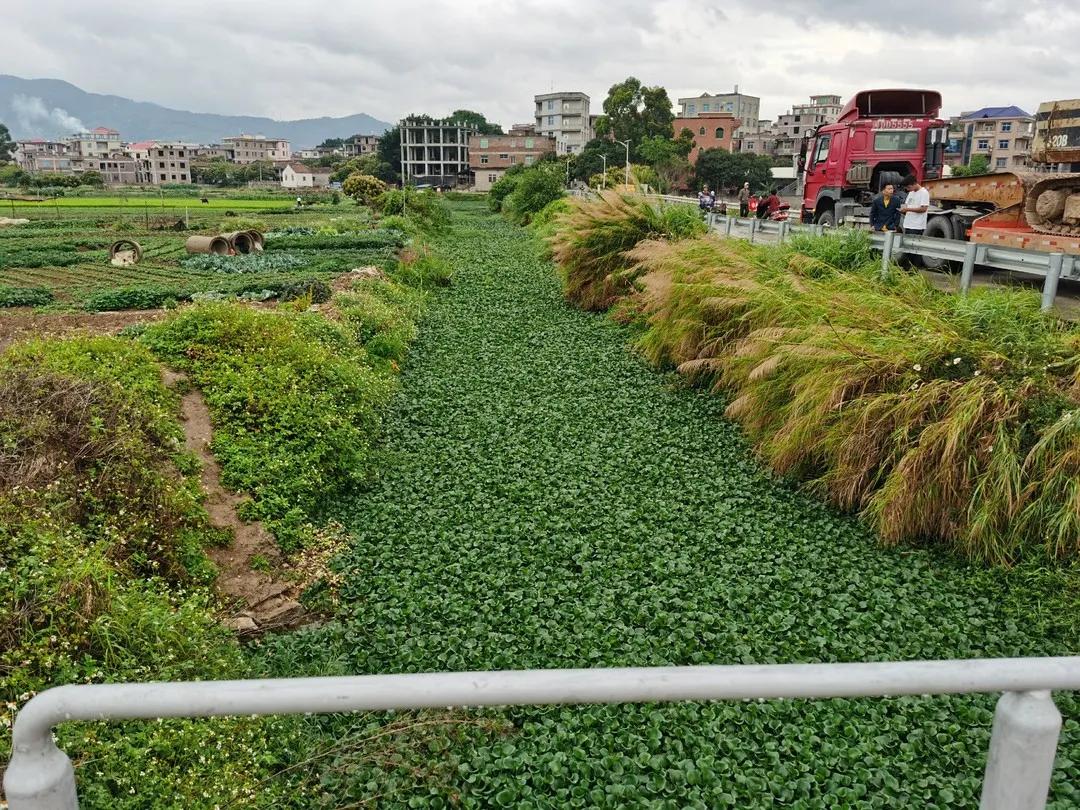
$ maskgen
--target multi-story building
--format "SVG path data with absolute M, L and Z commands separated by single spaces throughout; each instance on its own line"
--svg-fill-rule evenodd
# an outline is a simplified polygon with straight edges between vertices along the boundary
M 288 161 L 291 157 L 291 145 L 288 140 L 268 138 L 262 135 L 250 135 L 243 134 L 236 136 L 230 136 L 222 139 L 222 147 L 233 150 L 232 163 L 245 164 L 264 160 L 273 161 Z
M 778 133 L 773 127 L 773 123 L 766 120 L 760 122 L 757 133 L 745 135 L 741 138 L 738 147 L 740 151 L 752 154 L 756 154 L 772 158 L 776 156 L 777 145 L 780 139 Z
M 728 113 L 734 116 L 740 123 L 734 137 L 738 140 L 748 135 L 756 134 L 760 129 L 760 98 L 739 93 L 737 84 L 732 93 L 718 94 L 703 93 L 699 96 L 678 99 L 679 110 L 679 118 L 692 118 L 711 113 Z
M 469 139 L 469 163 L 473 176 L 475 191 L 489 191 L 492 185 L 500 179 L 508 168 L 517 165 L 531 166 L 544 155 L 554 153 L 556 149 L 556 141 L 553 137 L 535 135 L 529 126 L 528 130 L 512 128 L 509 135 L 486 135 L 472 134 Z
M 342 153 L 347 157 L 356 157 L 373 153 L 377 150 L 380 139 L 380 136 L 372 135 L 356 135 L 346 140 L 342 148 Z
M 155 185 L 174 183 L 191 183 L 190 161 L 194 156 L 193 145 L 174 142 L 170 143 L 153 141 L 145 141 L 129 145 L 128 152 L 138 165 L 138 182 Z
M 808 122 L 817 125 L 834 123 L 838 120 L 843 108 L 840 96 L 831 94 L 811 95 L 809 104 L 794 105 L 791 113 L 802 116 L 804 124 Z
M 555 138 L 557 154 L 577 154 L 592 137 L 592 118 L 589 111 L 590 99 L 587 94 L 580 92 L 554 92 L 536 95 L 534 99 L 535 130 L 539 135 Z
M 757 131 L 751 135 L 744 136 L 735 146 L 739 151 L 792 161 L 792 165 L 802 149 L 802 144 L 809 132 L 822 125 L 836 122 L 842 110 L 841 98 L 835 94 L 812 95 L 808 104 L 793 105 L 791 111 L 782 115 L 774 122 L 763 119 L 757 122 Z
M 469 180 L 469 137 L 476 133 L 475 127 L 451 120 L 438 120 L 417 116 L 403 119 L 400 123 L 401 139 L 400 150 L 403 182 L 447 188 L 467 184 Z
M 235 158 L 236 152 L 234 148 L 224 146 L 220 144 L 210 144 L 206 145 L 199 145 L 192 150 L 193 157 L 200 158 L 206 160 L 225 160 L 229 162 L 235 162 Z
M 134 185 L 140 183 L 140 164 L 133 156 L 122 154 L 114 154 L 95 158 L 81 158 L 82 171 L 93 170 L 99 172 L 105 185 L 111 186 L 120 185 Z
M 87 132 L 74 135 L 64 139 L 70 154 L 86 158 L 103 157 L 120 153 L 123 146 L 119 132 L 105 127 L 99 127 Z
M 24 171 L 32 173 L 36 171 L 44 171 L 38 165 L 38 161 L 60 158 L 68 155 L 68 146 L 66 142 L 37 139 L 16 141 L 16 146 L 13 156 L 15 163 Z
M 967 164 L 975 155 L 984 155 L 988 160 L 992 171 L 1005 171 L 1027 167 L 1030 163 L 1030 153 L 1034 134 L 1035 118 L 1017 106 L 1000 107 L 988 107 L 972 112 L 961 113 L 959 124 L 963 127 L 963 140 L 962 163 Z
M 733 148 L 734 133 L 739 127 L 739 120 L 729 112 L 698 113 L 695 117 L 677 117 L 673 123 L 675 135 L 680 134 L 683 129 L 688 129 L 694 134 L 694 145 L 689 155 L 689 160 L 694 164 L 703 150 L 715 148 L 720 148 L 730 152 Z

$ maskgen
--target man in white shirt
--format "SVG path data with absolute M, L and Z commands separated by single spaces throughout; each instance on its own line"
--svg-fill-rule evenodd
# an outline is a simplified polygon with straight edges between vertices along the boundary
M 921 186 L 914 175 L 909 175 L 902 181 L 907 191 L 907 196 L 899 212 L 904 215 L 903 224 L 903 233 L 913 235 L 922 235 L 926 229 L 927 219 L 927 213 L 930 203 L 930 195 L 928 190 Z

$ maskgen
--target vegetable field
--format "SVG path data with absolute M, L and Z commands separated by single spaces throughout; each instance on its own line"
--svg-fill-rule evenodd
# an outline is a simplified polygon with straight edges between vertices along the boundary
M 60 209 L 61 219 L 39 218 L 28 224 L 0 229 L 0 306 L 47 305 L 53 308 L 99 310 L 145 308 L 206 296 L 237 296 L 266 297 L 299 278 L 326 279 L 357 266 L 383 266 L 392 260 L 403 240 L 400 232 L 375 228 L 367 212 L 353 207 L 324 207 L 299 211 L 281 207 L 281 200 L 212 200 L 211 210 L 178 211 L 176 199 L 166 198 L 168 209 L 150 207 L 148 215 L 121 207 L 96 209 L 102 198 L 69 199 L 70 206 Z M 191 233 L 218 233 L 252 227 L 271 233 L 266 253 L 255 256 L 217 257 L 188 257 L 183 244 Z M 108 247 L 119 238 L 138 240 L 145 252 L 138 265 L 115 267 L 109 263 Z M 248 216 L 228 216 L 222 208 L 244 210 L 244 202 L 261 209 L 271 204 L 279 209 L 250 212 Z
M 1078 640 L 1076 590 L 1059 570 L 1026 563 L 1003 569 L 971 564 L 930 548 L 885 549 L 866 526 L 772 476 L 755 460 L 740 429 L 724 418 L 725 398 L 688 388 L 680 377 L 655 373 L 628 349 L 628 329 L 604 317 L 573 310 L 564 303 L 553 268 L 529 235 L 473 204 L 459 204 L 452 230 L 435 244 L 454 269 L 455 284 L 434 299 L 388 418 L 386 467 L 369 491 L 337 509 L 356 540 L 342 561 L 341 605 L 336 622 L 264 641 L 256 655 L 269 675 L 408 672 L 508 668 L 895 660 L 1074 654 Z M 386 806 L 543 807 L 976 807 L 993 712 L 994 696 L 517 709 L 453 713 L 440 725 L 418 717 L 413 726 L 434 727 L 420 742 L 379 758 L 349 759 L 350 748 L 401 718 L 314 718 L 307 722 L 327 806 L 378 801 Z M 1057 809 L 1080 804 L 1080 703 L 1065 694 L 1057 698 L 1065 719 L 1051 799 Z

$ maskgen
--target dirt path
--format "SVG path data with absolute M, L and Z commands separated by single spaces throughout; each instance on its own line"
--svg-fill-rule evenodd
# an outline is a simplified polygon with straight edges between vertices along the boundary
M 206 494 L 205 505 L 212 525 L 231 533 L 234 539 L 228 547 L 207 549 L 207 554 L 219 569 L 217 591 L 233 609 L 233 615 L 225 621 L 232 629 L 248 633 L 297 625 L 305 618 L 306 611 L 297 600 L 299 587 L 296 582 L 279 578 L 264 570 L 257 570 L 252 567 L 255 558 L 262 558 L 270 571 L 280 569 L 282 561 L 276 540 L 260 522 L 245 522 L 238 517 L 237 510 L 246 497 L 227 490 L 221 483 L 221 470 L 211 451 L 212 428 L 209 410 L 201 393 L 197 389 L 191 388 L 182 395 L 181 411 L 186 447 L 202 461 L 201 483 Z M 167 370 L 163 372 L 163 381 L 172 388 L 187 381 L 184 375 Z
M 165 310 L 133 310 L 93 313 L 78 312 L 56 313 L 41 313 L 19 308 L 0 313 L 0 350 L 18 341 L 34 338 L 50 338 L 80 333 L 92 335 L 114 335 L 126 327 L 138 323 L 158 321 L 170 313 Z

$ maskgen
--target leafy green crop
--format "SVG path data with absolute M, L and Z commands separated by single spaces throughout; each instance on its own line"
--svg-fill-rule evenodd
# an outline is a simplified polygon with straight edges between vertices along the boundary
M 256 253 L 236 256 L 204 255 L 195 255 L 181 260 L 180 265 L 188 269 L 229 274 L 237 274 L 282 271 L 291 269 L 305 265 L 305 260 L 289 254 L 277 254 Z
M 26 306 L 40 306 L 50 303 L 54 300 L 54 294 L 49 290 L 42 287 L 14 287 L 0 284 L 0 308 Z
M 454 270 L 455 284 L 435 297 L 390 413 L 386 441 L 390 460 L 370 491 L 339 506 L 356 539 L 341 565 L 345 579 L 338 621 L 266 642 L 261 656 L 267 674 L 383 673 L 510 668 L 895 660 L 1071 654 L 1078 648 L 1077 603 L 1067 594 L 1068 573 L 1029 566 L 992 571 L 925 549 L 884 549 L 861 523 L 770 477 L 753 458 L 739 428 L 723 418 L 724 398 L 685 388 L 676 376 L 655 374 L 626 348 L 627 330 L 605 318 L 572 310 L 562 302 L 556 274 L 524 232 L 471 204 L 435 246 Z M 461 717 L 508 720 L 513 731 L 443 732 L 418 754 L 375 762 L 348 757 L 354 717 L 311 720 L 312 734 L 339 750 L 314 765 L 332 802 L 429 807 L 976 807 L 996 696 L 964 695 L 951 697 L 524 708 L 456 714 Z M 1062 809 L 1080 804 L 1080 705 L 1072 694 L 1055 696 L 1065 719 L 1050 805 Z M 434 778 L 422 765 L 441 766 Z

